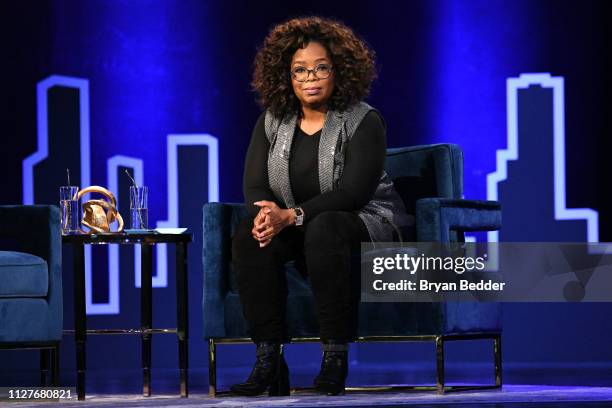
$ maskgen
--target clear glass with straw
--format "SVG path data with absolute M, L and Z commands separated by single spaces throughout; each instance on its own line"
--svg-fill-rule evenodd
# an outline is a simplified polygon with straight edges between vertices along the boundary
M 133 229 L 148 229 L 148 188 L 145 186 L 130 186 L 130 205 L 131 227 Z
M 79 187 L 70 185 L 70 178 L 69 171 L 67 168 L 67 184 L 69 185 L 59 187 L 60 198 L 61 226 L 61 230 L 64 235 L 79 233 L 80 218 L 79 207 L 79 202 L 77 198 Z
M 126 173 L 132 182 L 133 186 L 130 186 L 130 225 L 131 229 L 148 229 L 148 188 L 145 186 L 138 186 L 127 170 Z

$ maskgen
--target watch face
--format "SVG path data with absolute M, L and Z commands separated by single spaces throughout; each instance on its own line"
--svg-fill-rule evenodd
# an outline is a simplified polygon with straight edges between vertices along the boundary
M 303 224 L 303 212 L 301 208 L 294 208 L 295 214 L 296 214 L 295 225 L 299 225 L 298 226 Z

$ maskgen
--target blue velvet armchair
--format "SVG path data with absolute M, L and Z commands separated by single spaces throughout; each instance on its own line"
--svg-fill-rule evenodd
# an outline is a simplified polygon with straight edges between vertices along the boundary
M 50 358 L 53 384 L 58 385 L 59 361 L 59 344 L 62 338 L 63 318 L 61 265 L 61 238 L 59 209 L 54 206 L 34 205 L 36 206 L 0 206 L 0 349 L 41 349 L 41 384 L 46 385 Z
M 416 217 L 416 228 L 404 232 L 406 241 L 450 242 L 463 240 L 464 231 L 495 230 L 501 228 L 501 210 L 498 202 L 463 200 L 463 153 L 457 145 L 447 144 L 431 145 L 389 149 L 385 166 L 405 204 L 407 212 Z M 495 380 L 493 384 L 475 388 L 501 387 L 501 310 L 497 303 L 444 302 L 440 303 L 361 303 L 359 309 L 358 341 L 434 341 L 436 345 L 437 376 L 436 385 L 431 387 L 440 393 L 468 388 L 444 385 L 444 345 L 446 341 L 476 339 L 493 339 Z M 209 354 L 209 395 L 216 395 L 216 344 L 239 343 L 249 341 L 238 293 L 235 274 L 231 266 L 231 238 L 237 222 L 248 215 L 242 204 L 206 203 L 203 209 L 203 317 L 204 337 L 208 340 Z M 289 262 L 287 266 L 288 286 L 287 320 L 289 333 L 294 342 L 318 340 L 318 329 L 314 313 L 312 295 L 307 283 Z

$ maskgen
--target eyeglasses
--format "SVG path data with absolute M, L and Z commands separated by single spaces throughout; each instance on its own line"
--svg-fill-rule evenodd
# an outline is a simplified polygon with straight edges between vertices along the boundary
M 313 76 L 318 79 L 327 79 L 331 74 L 333 70 L 333 66 L 326 64 L 319 64 L 313 69 L 308 69 L 304 67 L 297 67 L 292 70 L 291 74 L 294 79 L 299 82 L 304 82 L 308 80 L 310 73 L 313 73 Z

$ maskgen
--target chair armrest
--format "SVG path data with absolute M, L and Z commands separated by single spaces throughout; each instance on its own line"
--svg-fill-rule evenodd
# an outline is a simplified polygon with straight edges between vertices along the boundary
M 484 201 L 438 198 L 425 198 L 417 201 L 416 209 L 417 241 L 438 242 L 449 242 L 451 235 L 451 231 L 486 231 L 497 230 L 501 228 L 501 206 L 499 202 L 493 201 Z
M 231 261 L 231 239 L 236 224 L 242 219 L 248 217 L 245 204 L 237 204 L 213 202 L 204 204 L 203 209 L 203 249 L 202 253 L 203 269 L 203 298 L 202 302 L 204 321 L 204 338 L 221 337 L 225 336 L 224 315 L 224 300 L 228 291 L 229 270 Z
M 10 206 L 0 206 L 0 237 L 13 239 L 19 246 L 18 250 L 38 256 L 47 262 L 49 274 L 49 285 L 47 298 L 50 316 L 54 316 L 52 320 L 58 326 L 50 328 L 55 334 L 59 333 L 60 339 L 63 322 L 63 316 L 61 259 L 62 255 L 61 246 L 61 232 L 59 207 L 50 205 L 12 205 Z

